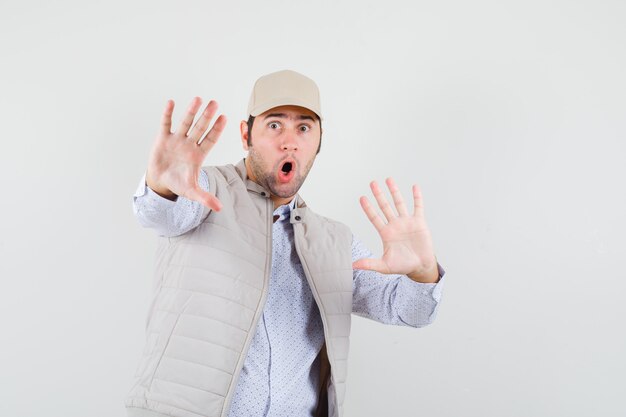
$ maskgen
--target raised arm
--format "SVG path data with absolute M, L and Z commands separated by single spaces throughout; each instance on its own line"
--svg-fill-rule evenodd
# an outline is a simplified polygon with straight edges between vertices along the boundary
M 365 213 L 380 235 L 383 245 L 383 256 L 377 259 L 357 241 L 353 241 L 353 267 L 354 271 L 353 312 L 360 315 L 385 323 L 419 327 L 429 324 L 434 320 L 441 296 L 444 270 L 438 263 L 434 254 L 432 239 L 425 219 L 421 191 L 417 185 L 413 185 L 414 209 L 410 214 L 392 177 L 386 180 L 398 214 L 396 214 L 376 182 L 371 182 L 370 187 L 385 219 L 376 212 L 366 197 L 361 197 L 360 202 Z
M 382 274 L 376 271 L 356 269 L 353 270 L 353 313 L 360 316 L 386 324 L 416 327 L 422 327 L 432 323 L 436 317 L 442 296 L 445 270 L 437 263 L 439 279 L 437 283 L 425 283 L 417 282 L 402 274 Z M 372 253 L 367 248 L 359 239 L 353 236 L 352 251 L 353 261 L 372 257 Z
M 201 99 L 196 96 L 192 101 L 177 132 L 171 132 L 171 118 L 175 102 L 168 100 L 162 119 L 161 128 L 152 149 L 147 171 L 133 197 L 133 210 L 142 226 L 153 228 L 162 236 L 173 236 L 181 234 L 197 226 L 210 210 L 220 211 L 221 204 L 214 194 L 208 192 L 208 179 L 206 173 L 200 169 L 204 159 L 221 134 L 226 122 L 225 116 L 220 115 L 207 134 L 207 129 L 217 109 L 217 103 L 211 100 L 192 129 L 191 126 L 201 104 Z
M 147 186 L 145 180 L 146 176 L 143 174 L 133 198 L 133 211 L 139 223 L 144 227 L 152 229 L 160 236 L 171 237 L 181 235 L 198 226 L 206 217 L 210 211 L 207 207 L 196 201 L 188 199 L 184 197 L 179 197 L 174 201 L 162 197 Z M 201 169 L 198 181 L 199 186 L 205 191 L 209 191 L 209 184 L 208 175 Z

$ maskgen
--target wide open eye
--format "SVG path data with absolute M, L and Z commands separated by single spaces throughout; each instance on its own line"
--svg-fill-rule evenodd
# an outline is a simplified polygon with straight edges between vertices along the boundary
M 268 125 L 269 128 L 272 129 L 276 129 L 280 128 L 280 124 L 277 122 L 270 122 Z
M 307 125 L 301 125 L 299 128 L 301 132 L 307 132 L 311 130 L 311 128 Z

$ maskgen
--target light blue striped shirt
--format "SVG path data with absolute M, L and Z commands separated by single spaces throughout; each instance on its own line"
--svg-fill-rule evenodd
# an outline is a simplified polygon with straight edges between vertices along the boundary
M 294 247 L 293 230 L 289 217 L 295 198 L 290 204 L 281 206 L 274 211 L 272 265 L 268 297 L 240 375 L 228 417 L 275 417 L 312 416 L 317 406 L 319 378 L 319 353 L 325 341 L 321 317 Z M 434 320 L 440 302 L 443 285 L 443 277 L 436 284 L 418 283 L 403 275 L 384 275 L 373 271 L 353 270 L 353 313 L 386 324 L 420 327 L 428 324 Z M 175 202 L 161 197 L 146 186 L 144 175 L 133 198 L 133 209 L 140 225 L 154 229 L 160 236 L 173 236 L 183 234 L 200 224 L 207 212 L 200 203 L 179 196 Z M 371 252 L 353 235 L 352 261 L 372 256 Z M 208 177 L 202 170 L 198 183 L 204 190 L 208 190 Z M 446 272 L 438 264 L 440 277 Z

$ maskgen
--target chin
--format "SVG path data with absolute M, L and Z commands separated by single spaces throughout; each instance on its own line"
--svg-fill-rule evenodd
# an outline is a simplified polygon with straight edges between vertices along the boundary
M 298 190 L 300 189 L 300 185 L 295 186 L 291 184 L 277 185 L 279 184 L 272 184 L 268 187 L 272 193 L 276 196 L 282 198 L 288 198 L 293 196 L 297 194 Z

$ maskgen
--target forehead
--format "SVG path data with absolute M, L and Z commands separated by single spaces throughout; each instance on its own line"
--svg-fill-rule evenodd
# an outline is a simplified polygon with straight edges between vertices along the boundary
M 264 118 L 272 114 L 283 114 L 289 118 L 298 118 L 301 116 L 307 116 L 311 117 L 315 120 L 317 120 L 317 115 L 312 111 L 306 108 L 298 106 L 292 105 L 284 105 L 282 106 L 274 107 L 258 115 L 259 118 Z

